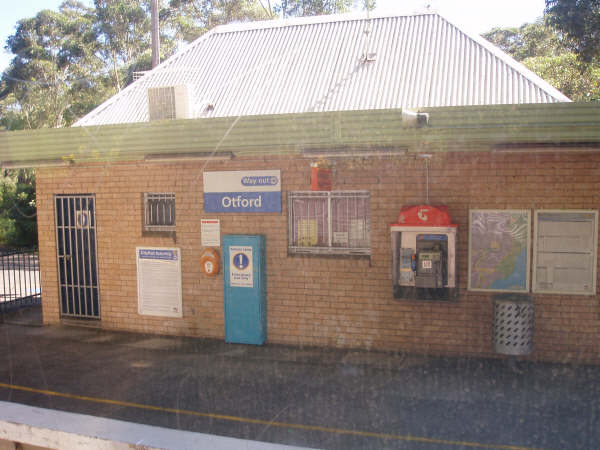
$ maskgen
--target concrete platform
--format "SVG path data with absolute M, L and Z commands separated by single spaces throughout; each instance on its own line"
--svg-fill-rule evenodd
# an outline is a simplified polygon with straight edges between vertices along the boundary
M 241 448 L 248 450 L 303 450 L 303 448 L 245 440 L 200 433 L 168 429 L 164 428 L 53 410 L 0 401 L 0 450 L 46 450 L 50 449 L 129 450 L 133 448 L 140 450 L 157 450 L 166 449 L 189 450 L 203 449 L 224 450 L 235 450 Z
M 5 323 L 0 325 L 0 401 L 10 402 L 142 424 L 249 440 L 305 447 L 338 449 L 393 448 L 421 449 L 460 448 L 551 448 L 596 449 L 600 440 L 600 367 L 532 363 L 522 361 L 512 365 L 501 359 L 437 358 L 416 355 L 273 345 L 259 347 L 229 344 L 214 340 L 153 336 L 74 327 L 33 327 Z

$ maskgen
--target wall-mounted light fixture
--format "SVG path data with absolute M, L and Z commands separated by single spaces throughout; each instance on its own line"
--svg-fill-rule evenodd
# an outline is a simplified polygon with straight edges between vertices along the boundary
M 404 148 L 395 149 L 389 148 L 376 148 L 372 149 L 350 149 L 328 150 L 306 149 L 302 150 L 302 156 L 306 158 L 332 158 L 365 157 L 398 156 L 404 156 L 408 153 L 408 149 Z
M 144 160 L 148 162 L 165 162 L 188 161 L 217 160 L 231 160 L 235 155 L 231 152 L 220 152 L 216 153 L 208 152 L 199 152 L 195 153 L 171 153 L 153 154 L 149 154 L 144 157 Z
M 46 160 L 17 161 L 5 161 L 0 163 L 0 166 L 4 169 L 36 168 L 49 167 L 60 167 L 72 165 L 73 161 L 68 159 L 48 159 Z
M 531 143 L 497 144 L 492 147 L 492 153 L 506 153 L 535 154 L 543 153 L 590 152 L 600 152 L 600 143 L 596 142 L 587 142 L 583 143 Z
M 403 109 L 401 113 L 402 121 L 402 127 L 405 128 L 413 127 L 416 128 L 420 128 L 425 126 L 429 124 L 429 113 L 415 112 Z

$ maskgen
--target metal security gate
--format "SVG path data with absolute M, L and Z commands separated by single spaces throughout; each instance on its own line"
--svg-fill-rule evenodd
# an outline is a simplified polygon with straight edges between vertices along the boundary
M 61 316 L 67 316 L 85 318 L 100 318 L 100 312 L 97 267 L 95 205 L 95 194 L 77 194 L 73 195 L 55 195 L 57 258 L 60 295 Z
M 41 289 L 39 267 L 39 258 L 37 248 L 28 249 L 22 248 L 20 249 L 0 249 L 0 313 L 16 310 L 22 308 L 41 304 Z

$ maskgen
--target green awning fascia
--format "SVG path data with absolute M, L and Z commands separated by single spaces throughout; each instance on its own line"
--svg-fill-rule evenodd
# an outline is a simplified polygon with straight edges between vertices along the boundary
M 208 155 L 226 153 L 238 156 L 299 154 L 307 150 L 363 150 L 375 148 L 397 149 L 432 152 L 486 150 L 499 145 L 514 144 L 530 145 L 543 144 L 563 145 L 600 144 L 600 102 L 424 108 L 420 111 L 429 113 L 429 124 L 421 128 L 403 127 L 401 109 L 288 114 L 163 121 L 89 127 L 80 127 L 0 132 L 0 162 L 6 165 L 10 163 L 33 167 L 71 162 L 137 161 L 142 160 L 149 155 L 196 154 Z

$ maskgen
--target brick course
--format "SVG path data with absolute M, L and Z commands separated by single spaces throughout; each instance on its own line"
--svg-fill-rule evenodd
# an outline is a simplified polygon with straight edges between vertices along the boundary
M 400 206 L 425 203 L 425 161 L 408 156 L 336 159 L 333 180 L 335 190 L 370 190 L 372 258 L 360 257 L 287 256 L 287 190 L 310 190 L 310 160 L 290 157 L 236 158 L 232 161 L 169 163 L 129 162 L 39 169 L 37 179 L 38 220 L 43 294 L 43 323 L 60 323 L 53 194 L 96 193 L 98 260 L 102 327 L 148 333 L 224 338 L 223 274 L 210 278 L 200 273 L 200 218 L 220 218 L 222 234 L 266 234 L 267 246 L 268 342 L 293 344 L 368 348 L 438 354 L 492 356 L 492 293 L 467 292 L 468 209 L 598 209 L 600 198 L 600 153 L 503 154 L 483 151 L 433 154 L 430 164 L 430 203 L 448 205 L 452 221 L 458 224 L 457 265 L 460 289 L 458 302 L 444 303 L 393 300 L 389 225 L 396 221 Z M 600 307 L 597 296 L 531 294 L 535 303 L 535 350 L 529 359 L 600 363 Z M 254 170 L 279 168 L 282 172 L 282 214 L 215 214 L 203 212 L 202 170 Z M 137 315 L 136 246 L 180 246 L 182 254 L 182 283 L 184 318 L 177 319 Z M 166 236 L 142 234 L 142 192 L 176 192 L 176 241 Z

